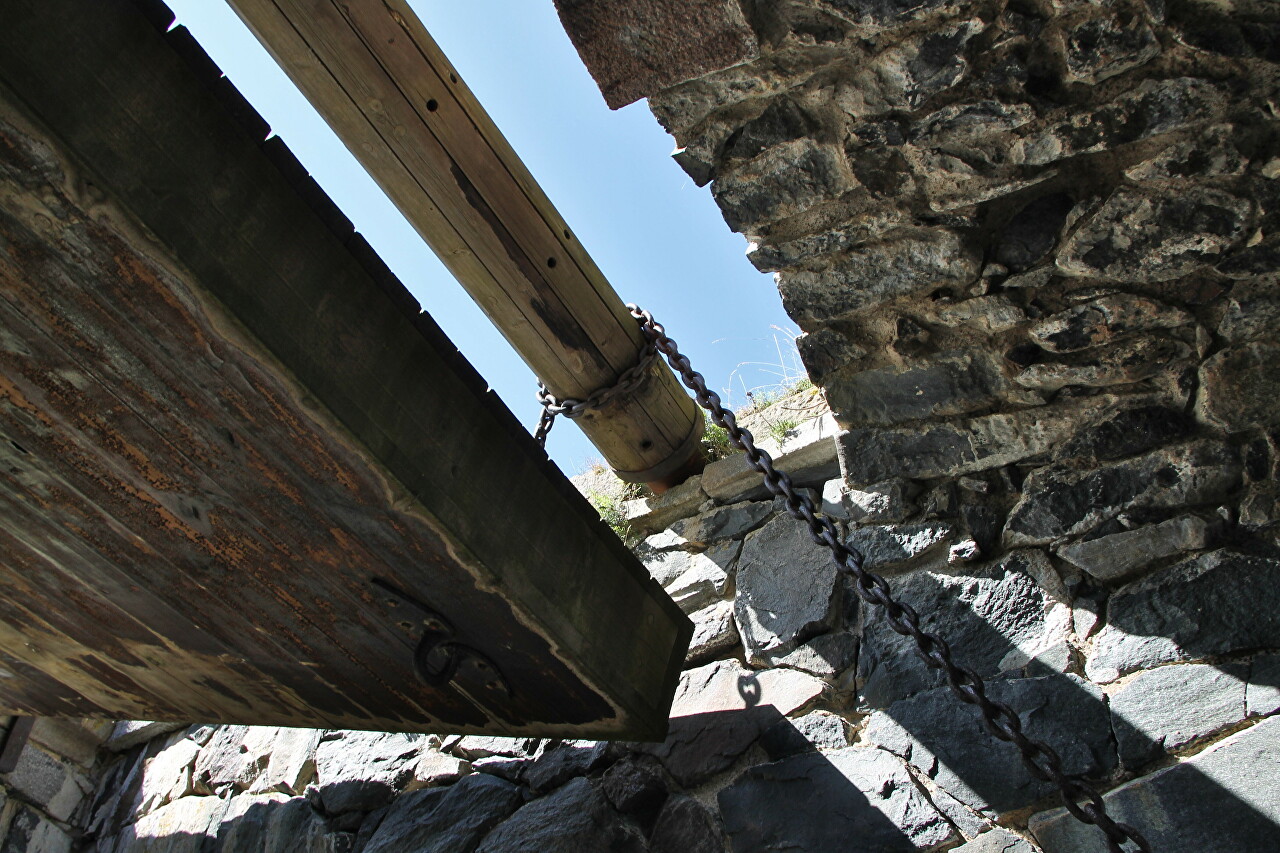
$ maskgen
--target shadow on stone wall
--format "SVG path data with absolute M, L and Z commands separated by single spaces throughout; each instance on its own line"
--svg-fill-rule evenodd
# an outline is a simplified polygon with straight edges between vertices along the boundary
M 950 827 L 930 808 L 924 795 L 914 787 L 903 765 L 883 752 L 849 747 L 818 753 L 814 741 L 822 734 L 802 731 L 773 706 L 758 706 L 739 711 L 702 714 L 673 719 L 668 739 L 660 745 L 641 745 L 637 748 L 658 758 L 677 784 L 690 790 L 730 770 L 755 746 L 764 762 L 747 769 L 717 795 L 723 828 L 735 851 L 798 850 L 843 850 L 856 838 L 865 850 L 913 851 L 922 843 L 937 843 L 950 834 Z M 864 791 L 880 792 L 880 806 L 873 805 Z
M 883 788 L 883 795 L 907 811 L 932 812 L 924 795 L 914 788 L 902 764 L 882 751 L 851 747 L 824 755 L 772 705 L 672 719 L 671 736 L 662 744 L 615 744 L 587 777 L 517 775 L 517 782 L 481 771 L 450 785 L 404 793 L 376 811 L 324 814 L 323 804 L 365 800 L 364 782 L 338 782 L 304 798 L 278 794 L 190 797 L 177 820 L 141 820 L 86 848 L 99 853 L 200 853 L 249 850 L 383 853 L 416 851 L 582 853 L 597 851 L 667 853 L 716 853 L 725 849 L 727 832 L 734 850 L 837 850 L 912 851 L 950 835 L 951 829 L 936 813 L 908 835 L 861 791 Z M 722 821 L 693 799 L 675 791 L 692 789 L 734 768 L 751 749 L 753 758 L 765 762 L 749 769 L 718 795 Z M 665 784 L 647 794 L 633 783 L 618 784 L 619 771 L 656 758 L 676 784 L 668 794 Z M 567 768 L 588 766 L 585 754 L 596 748 L 564 745 L 555 764 Z
M 1158 851 L 1229 852 L 1272 849 L 1280 835 L 1280 825 L 1264 809 L 1277 813 L 1275 778 L 1280 778 L 1280 718 L 1247 729 L 1221 748 L 1175 765 L 1168 754 L 1241 729 L 1250 718 L 1280 710 L 1280 655 L 1260 654 L 1249 627 L 1272 618 L 1251 605 L 1257 585 L 1218 575 L 1211 608 L 1187 609 L 1201 564 L 1248 574 L 1251 557 L 1214 552 L 1173 568 L 1111 597 L 1108 625 L 1097 635 L 1089 672 L 1112 661 L 1115 672 L 1102 675 L 1104 682 L 1142 670 L 1108 697 L 1098 685 L 1066 670 L 1075 666 L 1070 657 L 1033 659 L 1016 672 L 1001 671 L 1001 663 L 1027 656 L 991 625 L 990 616 L 958 605 L 925 617 L 926 628 L 940 616 L 947 624 L 940 634 L 963 638 L 953 647 L 957 658 L 988 678 L 988 695 L 1017 711 L 1027 735 L 1055 748 L 1067 773 L 1103 783 L 1119 771 L 1146 775 L 1107 796 L 1116 820 L 1134 822 Z M 936 804 L 952 796 L 967 809 L 990 816 L 1026 809 L 1052 809 L 1057 803 L 1055 786 L 1032 778 L 1012 745 L 999 743 L 985 730 L 977 710 L 962 703 L 943 685 L 900 697 L 872 713 L 863 739 L 902 758 L 943 791 Z M 1104 853 L 1106 847 L 1098 830 L 1079 825 L 1062 810 L 1032 820 L 1032 827 L 1047 853 Z M 894 699 L 893 685 L 941 685 L 941 675 L 928 669 L 921 658 L 884 654 L 899 638 L 881 637 L 873 616 L 863 643 L 864 654 L 878 655 L 893 667 L 892 683 L 880 695 Z M 913 598 L 939 600 L 948 593 L 937 576 L 920 571 L 911 576 Z M 1214 654 L 1230 655 L 1213 664 L 1182 661 Z M 1238 759 L 1241 752 L 1255 755 L 1251 763 Z

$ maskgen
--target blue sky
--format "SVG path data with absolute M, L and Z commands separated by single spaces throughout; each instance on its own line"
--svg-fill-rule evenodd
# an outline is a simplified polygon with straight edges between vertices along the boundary
M 652 310 L 716 391 L 731 388 L 734 405 L 745 403 L 744 390 L 778 383 L 781 361 L 790 372 L 798 369 L 785 330 L 792 331 L 771 277 L 756 272 L 744 257 L 745 241 L 726 227 L 706 188 L 697 188 L 669 157 L 673 144 L 642 102 L 610 112 L 559 24 L 551 0 L 410 0 L 411 5 L 621 296 Z M 172 9 L 241 92 L 252 103 L 523 423 L 532 428 L 538 416 L 533 375 L 226 5 L 218 0 L 167 0 Z M 558 424 L 547 450 L 566 473 L 574 474 L 599 456 L 575 425 Z

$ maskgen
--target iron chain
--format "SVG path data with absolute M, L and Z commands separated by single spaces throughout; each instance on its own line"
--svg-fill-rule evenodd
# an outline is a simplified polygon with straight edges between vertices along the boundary
M 653 342 L 646 338 L 646 343 L 640 354 L 636 364 L 624 371 L 612 385 L 594 391 L 584 399 L 556 398 L 551 394 L 543 383 L 539 382 L 537 397 L 543 408 L 539 423 L 534 435 L 540 446 L 545 446 L 546 438 L 554 424 L 555 416 L 562 415 L 571 419 L 577 418 L 589 411 L 602 408 L 614 399 L 631 393 L 636 390 L 647 377 L 658 358 L 658 351 Z
M 663 355 L 716 425 L 726 430 L 733 445 L 743 451 L 749 465 L 762 476 L 770 493 L 783 499 L 790 515 L 805 523 L 814 542 L 829 549 L 840 571 L 852 578 L 858 595 L 865 601 L 884 609 L 890 628 L 901 635 L 911 637 L 929 667 L 942 670 L 951 689 L 959 699 L 980 709 L 984 726 L 995 738 L 1013 744 L 1019 751 L 1023 762 L 1034 779 L 1056 785 L 1066 808 L 1078 821 L 1098 827 L 1105 835 L 1110 853 L 1124 853 L 1123 843 L 1133 842 L 1142 853 L 1151 853 L 1151 846 L 1135 828 L 1110 818 L 1100 794 L 1089 785 L 1064 773 L 1059 754 L 1044 742 L 1026 736 L 1017 713 L 1008 706 L 987 696 L 983 679 L 972 670 L 955 662 L 949 645 L 939 637 L 921 629 L 919 615 L 909 605 L 895 600 L 885 579 L 863 567 L 863 557 L 842 542 L 831 519 L 817 512 L 811 498 L 793 487 L 787 473 L 776 470 L 769 452 L 756 447 L 750 431 L 737 425 L 734 414 L 723 406 L 719 395 L 708 389 L 706 382 L 650 313 L 631 304 L 627 305 L 653 351 Z

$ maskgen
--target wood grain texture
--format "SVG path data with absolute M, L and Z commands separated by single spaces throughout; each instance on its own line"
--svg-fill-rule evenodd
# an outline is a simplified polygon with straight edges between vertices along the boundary
M 0 30 L 0 668 L 0 710 L 28 714 L 422 731 L 475 731 L 604 737 L 660 736 L 691 625 L 542 453 L 277 140 L 268 141 L 184 30 L 159 31 L 126 0 L 18 2 L 12 26 Z M 384 585 L 406 591 L 452 621 L 458 638 L 492 659 L 513 688 L 510 697 L 462 674 L 451 686 L 433 687 L 414 678 L 411 655 L 422 633 L 421 617 Z
M 611 384 L 636 361 L 643 340 L 622 302 L 404 0 L 230 0 L 233 7 L 549 389 L 557 396 L 580 398 Z M 701 429 L 701 413 L 665 366 L 656 366 L 651 379 L 631 399 L 617 401 L 578 422 L 612 467 L 623 473 L 651 469 L 676 454 L 690 455 L 689 436 Z

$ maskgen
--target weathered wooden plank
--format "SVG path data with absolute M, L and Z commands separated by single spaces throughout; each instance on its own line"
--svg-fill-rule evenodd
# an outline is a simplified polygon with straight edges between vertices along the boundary
M 353 256 L 350 228 L 282 150 L 253 136 L 254 122 L 226 114 L 225 80 L 199 78 L 168 46 L 182 35 L 162 35 L 123 0 L 91 4 L 22 2 L 0 43 L 0 440 L 13 442 L 22 474 L 0 474 L 0 584 L 11 600 L 0 612 L 1 663 L 16 675 L 0 682 L 0 709 L 181 719 L 207 714 L 224 721 L 335 727 L 642 737 L 660 735 L 690 626 L 443 338 L 366 251 Z M 448 686 L 419 683 L 411 659 L 423 629 L 412 605 L 385 590 L 398 589 L 448 615 L 459 639 L 493 660 L 513 689 L 508 697 L 464 673 Z M 624 649 L 615 643 L 620 626 L 633 641 Z
M 202 412 L 217 411 L 213 396 L 232 397 L 236 384 L 202 387 L 200 371 L 143 350 L 157 343 L 172 345 L 172 335 L 185 333 L 207 347 L 208 333 L 153 304 L 125 319 L 119 316 L 147 283 L 131 276 L 116 286 L 105 275 L 93 281 L 104 301 L 86 304 L 76 302 L 77 284 L 55 256 L 38 259 L 29 233 L 24 277 L 6 265 L 0 268 L 0 321 L 25 344 L 22 364 L 4 358 L 9 383 L 26 398 L 54 420 L 47 436 L 17 431 L 16 443 L 28 450 L 27 481 L 20 493 L 35 512 L 7 516 L 28 537 L 47 519 L 56 519 L 60 528 L 73 529 L 117 564 L 133 567 L 134 580 L 186 599 L 221 581 L 217 569 L 228 546 L 252 556 L 257 565 L 279 566 L 269 584 L 256 572 L 242 578 L 235 600 L 214 598 L 204 609 L 203 633 L 298 638 L 300 628 L 274 616 L 308 593 L 301 573 L 284 569 L 294 558 L 272 531 L 317 527 L 298 502 L 273 500 L 267 521 L 244 516 L 245 503 L 201 473 L 216 457 L 223 435 L 204 431 L 213 423 L 209 418 L 185 420 L 180 415 L 201 397 Z M 409 640 L 367 620 L 347 635 L 335 624 L 305 625 L 309 640 L 289 648 L 262 649 L 258 654 L 267 658 L 348 660 L 353 668 L 348 675 L 362 707 L 414 718 L 426 715 L 422 708 L 406 702 L 378 677 L 357 664 L 359 656 L 398 643 L 409 653 Z M 292 447 L 272 447 L 269 436 L 242 438 L 237 461 L 262 469 L 267 458 L 286 458 Z M 51 346 L 52 330 L 34 331 L 29 319 L 43 317 L 64 328 L 69 347 Z M 96 565 L 74 541 L 65 547 L 77 553 L 62 561 L 84 575 Z M 234 545 L 191 538 L 212 532 L 216 522 L 237 531 Z M 143 422 L 125 401 L 151 403 L 155 410 L 150 422 Z M 184 650 L 201 653 L 201 643 L 187 634 L 169 634 Z M 341 598 L 333 584 L 341 576 L 320 576 L 319 584 L 329 597 Z M 127 471 L 112 455 L 114 450 L 138 462 L 137 471 Z M 79 429 L 91 433 L 88 441 L 67 441 Z M 349 612 L 359 614 L 357 598 L 348 595 Z M 11 310 L 9 299 L 22 304 L 26 317 Z M 4 232 L 13 240 L 21 236 L 11 222 Z M 231 402 L 245 412 L 248 394 Z M 366 566 L 378 565 L 369 555 L 359 554 Z M 47 553 L 54 545 L 43 542 L 36 552 Z M 72 418 L 55 418 L 71 405 Z M 55 222 L 60 213 L 50 210 L 45 218 Z M 115 536 L 123 525 L 134 535 Z M 92 583 L 102 586 L 102 576 L 93 573 Z M 143 320 L 150 325 L 140 330 L 132 322 Z M 153 372 L 164 381 L 147 382 Z M 88 645 L 101 650 L 101 638 Z M 315 641 L 328 634 L 328 645 Z
M 642 343 L 638 330 L 609 284 L 409 8 L 402 0 L 336 3 L 331 0 L 232 0 L 232 5 L 539 376 L 560 396 L 580 397 L 611 384 L 634 361 Z M 701 415 L 664 366 L 632 400 L 618 402 L 579 422 L 613 467 L 626 473 L 649 469 L 675 455 L 690 456 L 690 435 L 701 428 Z M 473 260 L 488 273 L 479 275 Z
M 441 150 L 432 153 L 432 161 L 448 156 L 469 182 L 469 188 L 496 214 L 501 210 L 501 225 L 515 243 L 509 247 L 531 260 L 528 297 L 548 291 L 571 310 L 588 337 L 582 349 L 597 348 L 616 373 L 632 364 L 639 339 L 634 332 L 634 324 L 584 251 L 572 256 L 565 246 L 581 247 L 548 220 L 531 195 L 550 206 L 533 182 L 521 186 L 454 91 L 462 84 L 449 83 L 433 64 L 424 44 L 431 39 L 424 30 L 414 33 L 415 16 L 404 6 L 390 11 L 384 4 L 358 3 L 341 5 L 311 0 L 280 0 L 277 4 L 291 20 L 307 24 L 301 35 L 310 44 L 325 44 L 325 55 L 332 54 L 345 65 L 333 71 L 338 80 L 363 79 L 373 91 L 395 89 L 411 111 L 397 118 L 396 129 L 404 128 L 410 146 L 435 143 Z M 351 50 L 352 45 L 328 38 L 350 28 L 367 52 Z M 382 44 L 395 45 L 409 40 L 410 50 L 381 50 Z M 489 125 L 490 134 L 498 136 L 496 127 Z

